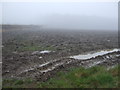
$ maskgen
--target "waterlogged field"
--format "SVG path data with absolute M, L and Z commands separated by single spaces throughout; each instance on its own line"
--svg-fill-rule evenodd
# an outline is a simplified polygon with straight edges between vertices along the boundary
M 85 87 L 83 88 L 90 87 L 104 87 L 113 87 L 118 87 L 118 65 L 120 63 L 119 58 L 120 60 L 120 52 L 118 48 L 118 33 L 113 31 L 95 31 L 73 30 L 68 30 L 50 29 L 46 29 L 39 26 L 27 25 L 3 25 L 3 30 L 2 32 L 3 36 L 2 55 L 3 87 L 27 87 L 25 88 L 34 87 L 34 88 L 39 87 L 39 88 L 46 87 L 52 88 L 59 87 Z

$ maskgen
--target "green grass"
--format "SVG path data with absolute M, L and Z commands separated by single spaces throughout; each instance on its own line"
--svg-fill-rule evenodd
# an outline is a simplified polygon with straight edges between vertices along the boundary
M 40 82 L 29 79 L 21 80 L 15 80 L 17 79 L 11 80 L 3 80 L 3 87 L 6 88 L 11 88 L 9 87 L 14 88 L 20 87 L 31 88 L 29 87 L 34 88 L 114 88 L 118 87 L 118 82 L 119 84 L 118 77 L 118 66 L 115 67 L 109 70 L 105 70 L 107 69 L 104 67 L 103 67 L 98 66 L 94 67 L 87 69 L 81 67 L 79 68 L 72 68 L 68 71 L 70 72 L 64 72 L 62 71 L 57 73 L 55 77 L 48 80 L 49 81 L 44 82 Z

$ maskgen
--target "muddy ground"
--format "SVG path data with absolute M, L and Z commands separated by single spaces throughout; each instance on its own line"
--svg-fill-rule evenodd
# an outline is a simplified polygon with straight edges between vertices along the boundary
M 86 68 L 96 65 L 99 65 L 104 66 L 108 68 L 114 66 L 120 62 L 119 60 L 120 56 L 119 57 L 119 52 L 116 52 L 108 54 L 87 60 L 77 60 L 70 58 L 68 58 L 68 56 L 82 54 L 89 52 L 97 51 L 102 50 L 118 48 L 118 32 L 110 31 L 96 31 L 76 30 L 68 30 L 50 29 L 46 29 L 39 26 L 35 26 L 31 25 L 32 26 L 14 25 L 5 25 L 4 24 L 3 29 L 2 33 L 3 35 L 2 58 L 2 64 L 3 78 L 24 78 L 28 77 L 39 80 L 43 80 L 44 81 L 52 77 L 58 72 L 61 70 L 66 71 L 70 68 L 73 67 L 78 67 L 82 66 Z M 48 53 L 37 53 L 44 50 L 49 50 L 52 52 Z M 107 58 L 108 55 L 111 58 Z

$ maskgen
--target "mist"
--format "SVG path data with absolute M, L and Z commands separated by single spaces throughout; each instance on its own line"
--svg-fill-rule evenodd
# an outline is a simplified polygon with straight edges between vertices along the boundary
M 3 16 L 2 20 L 2 24 L 21 25 L 41 25 L 46 28 L 52 28 L 67 29 L 92 30 L 117 30 L 118 28 L 118 7 L 117 2 L 97 2 L 79 3 L 78 2 L 70 3 L 66 2 L 62 3 L 48 2 L 50 3 L 18 3 L 12 2 L 10 3 L 2 3 L 3 9 L 3 11 L 2 16 Z

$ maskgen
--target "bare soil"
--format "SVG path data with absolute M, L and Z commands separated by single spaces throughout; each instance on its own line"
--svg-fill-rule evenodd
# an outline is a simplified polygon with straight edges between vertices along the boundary
M 93 66 L 98 65 L 104 66 L 108 68 L 112 67 L 116 65 L 120 62 L 119 60 L 120 56 L 119 57 L 119 52 L 110 53 L 103 56 L 98 56 L 98 57 L 86 60 L 77 60 L 67 57 L 73 55 L 83 54 L 87 52 L 91 52 L 101 50 L 111 49 L 118 48 L 118 33 L 113 31 L 95 31 L 77 30 L 73 30 L 45 29 L 39 26 L 28 25 L 3 25 L 3 29 L 2 33 L 3 35 L 2 58 L 2 64 L 3 78 L 27 78 L 29 77 L 34 79 L 43 81 L 47 80 L 52 77 L 58 72 L 62 70 L 66 71 L 70 68 L 84 66 L 82 67 L 88 68 Z M 39 53 L 33 53 L 36 51 L 41 51 L 44 50 L 49 50 L 53 52 L 43 54 Z M 111 58 L 107 58 L 108 55 Z

